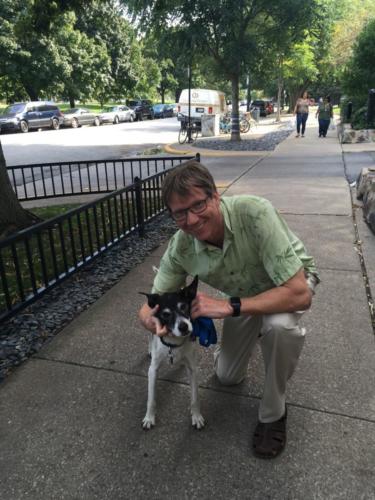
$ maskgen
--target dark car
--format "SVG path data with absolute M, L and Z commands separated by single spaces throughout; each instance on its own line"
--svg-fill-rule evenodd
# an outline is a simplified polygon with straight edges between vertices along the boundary
M 273 105 L 271 101 L 265 100 L 256 100 L 252 102 L 252 107 L 254 108 L 258 108 L 260 112 L 260 116 L 264 116 L 264 117 L 272 113 L 273 113 Z
M 93 125 L 100 126 L 100 120 L 99 116 L 84 108 L 73 108 L 64 112 L 64 126 L 75 128 L 84 125 Z
M 34 101 L 36 102 L 16 103 L 8 106 L 0 117 L 0 131 L 2 132 L 21 131 L 25 133 L 31 129 L 50 128 L 58 130 L 64 119 L 63 115 L 56 105 L 50 102 L 40 101 Z
M 140 121 L 146 118 L 147 119 L 153 119 L 154 117 L 154 113 L 151 101 L 150 101 L 146 99 L 139 99 L 137 100 L 127 100 L 127 106 L 131 109 L 135 111 L 136 120 Z
M 153 104 L 154 117 L 156 118 L 160 118 L 173 117 L 174 115 L 174 109 L 173 105 L 169 104 L 155 104 L 154 106 Z

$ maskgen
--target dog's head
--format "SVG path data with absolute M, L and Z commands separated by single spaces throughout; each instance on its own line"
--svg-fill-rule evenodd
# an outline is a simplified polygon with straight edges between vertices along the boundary
M 157 305 L 160 305 L 155 315 L 159 320 L 162 326 L 166 326 L 169 332 L 176 336 L 186 336 L 192 334 L 192 325 L 190 316 L 191 304 L 196 295 L 198 283 L 198 276 L 195 276 L 194 280 L 186 287 L 176 292 L 160 294 L 153 294 L 141 293 L 147 296 L 148 303 L 149 307 L 153 308 Z

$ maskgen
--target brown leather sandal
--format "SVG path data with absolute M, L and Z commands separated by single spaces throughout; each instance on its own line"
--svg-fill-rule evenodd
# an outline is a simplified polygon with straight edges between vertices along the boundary
M 254 455 L 259 458 L 271 459 L 277 457 L 282 452 L 285 447 L 286 441 L 286 430 L 287 410 L 285 410 L 284 416 L 277 421 L 269 423 L 263 423 L 258 421 L 258 423 L 255 429 L 253 440 L 253 447 Z

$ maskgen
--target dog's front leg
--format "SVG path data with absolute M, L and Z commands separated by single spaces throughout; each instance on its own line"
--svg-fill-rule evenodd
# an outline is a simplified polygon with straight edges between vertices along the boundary
M 191 404 L 192 426 L 198 429 L 204 428 L 205 422 L 200 410 L 199 396 L 198 389 L 198 384 L 196 364 L 195 357 L 193 351 L 186 356 L 186 365 L 189 375 L 190 379 L 191 391 Z
M 156 384 L 158 368 L 158 365 L 153 357 L 150 365 L 148 373 L 148 392 L 147 411 L 142 423 L 144 429 L 147 430 L 151 429 L 155 424 L 155 418 L 156 396 Z

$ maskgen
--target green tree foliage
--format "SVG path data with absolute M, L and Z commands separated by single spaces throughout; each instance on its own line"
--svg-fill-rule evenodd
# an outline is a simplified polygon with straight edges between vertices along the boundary
M 370 20 L 375 17 L 375 0 L 343 0 L 340 4 L 339 17 L 335 22 L 333 31 L 330 51 L 332 56 L 332 61 L 338 71 L 342 70 L 352 56 L 354 44 L 356 39 L 366 23 Z
M 4 0 L 0 5 L 0 94 L 10 100 L 16 97 L 25 98 L 25 93 L 33 100 L 46 97 L 61 96 L 69 99 L 73 107 L 75 99 L 97 98 L 102 102 L 108 99 L 118 100 L 131 95 L 144 95 L 155 92 L 161 80 L 161 73 L 155 60 L 143 55 L 144 41 L 137 38 L 134 29 L 116 0 L 97 0 L 85 1 L 75 0 L 50 2 L 46 0 Z
M 375 88 L 375 73 L 374 69 L 375 65 L 375 19 L 367 23 L 355 42 L 352 56 L 348 62 L 344 77 L 344 88 L 347 94 L 357 99 L 358 104 L 365 104 L 368 94 L 369 89 Z
M 89 6 L 81 11 L 78 15 L 76 27 L 91 39 L 97 40 L 105 45 L 110 61 L 110 67 L 108 72 L 102 71 L 105 80 L 98 94 L 101 100 L 106 98 L 121 99 L 128 95 L 147 94 L 149 90 L 155 88 L 161 78 L 155 62 L 144 56 L 143 51 L 143 41 L 137 39 L 135 31 L 124 15 L 123 9 L 119 6 L 117 1 L 111 0 L 93 0 Z
M 280 31 L 289 27 L 301 31 L 314 15 L 316 4 L 315 0 L 307 3 L 296 0 L 286 0 L 282 2 L 275 0 L 198 0 L 190 2 L 182 0 L 130 0 L 125 2 L 133 12 L 141 15 L 144 25 L 150 25 L 159 31 L 179 25 L 186 33 L 186 39 L 190 41 L 186 46 L 185 53 L 187 62 L 196 52 L 209 55 L 212 59 L 217 69 L 231 83 L 233 125 L 232 130 L 232 140 L 239 140 L 238 113 L 239 89 L 241 75 L 247 74 L 248 68 L 254 63 L 254 54 L 258 39 L 265 40 L 264 36 L 270 26 L 276 26 Z

